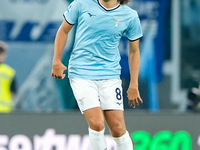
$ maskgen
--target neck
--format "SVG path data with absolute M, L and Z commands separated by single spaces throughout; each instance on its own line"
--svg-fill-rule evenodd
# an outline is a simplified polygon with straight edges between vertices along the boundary
M 114 7 L 118 5 L 120 3 L 116 0 L 99 0 L 99 1 L 101 4 L 102 5 L 106 8 L 109 9 Z

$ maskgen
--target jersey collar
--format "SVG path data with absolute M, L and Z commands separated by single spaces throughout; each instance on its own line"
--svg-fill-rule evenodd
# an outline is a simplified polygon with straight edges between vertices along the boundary
M 111 11 L 116 9 L 121 6 L 120 5 L 119 3 L 117 6 L 116 6 L 112 8 L 109 8 L 109 9 L 105 7 L 101 4 L 99 0 L 97 0 L 98 4 L 105 10 L 107 11 Z

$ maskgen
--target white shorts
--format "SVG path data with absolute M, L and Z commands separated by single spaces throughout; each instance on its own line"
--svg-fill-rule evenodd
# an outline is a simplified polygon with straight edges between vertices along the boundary
M 79 108 L 82 114 L 85 110 L 96 107 L 101 107 L 102 110 L 124 110 L 123 105 L 122 87 L 121 85 L 122 83 L 120 79 L 99 80 L 88 80 L 75 78 L 71 78 L 70 81 L 71 86 L 75 97 L 77 101 Z

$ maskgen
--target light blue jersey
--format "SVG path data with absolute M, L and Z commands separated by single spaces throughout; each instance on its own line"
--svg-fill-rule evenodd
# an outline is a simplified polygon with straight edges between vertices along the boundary
M 78 78 L 94 80 L 111 79 L 116 79 L 120 78 L 121 68 L 119 63 L 120 59 L 119 49 L 118 48 L 119 42 L 123 34 L 125 34 L 129 40 L 133 41 L 138 39 L 142 37 L 142 32 L 139 18 L 137 12 L 132 9 L 126 5 L 119 5 L 112 9 L 107 9 L 101 5 L 98 0 L 74 0 L 70 5 L 64 15 L 65 20 L 72 25 L 76 24 L 77 26 L 74 47 L 69 61 L 68 72 L 69 78 Z

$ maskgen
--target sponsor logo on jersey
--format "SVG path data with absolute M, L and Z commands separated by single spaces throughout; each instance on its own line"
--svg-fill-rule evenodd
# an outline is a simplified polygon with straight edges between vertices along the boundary
M 121 101 L 121 103 L 117 102 L 116 104 L 118 104 L 119 106 L 123 103 Z
M 95 16 L 96 16 L 96 15 L 89 13 L 88 14 L 90 17 Z

